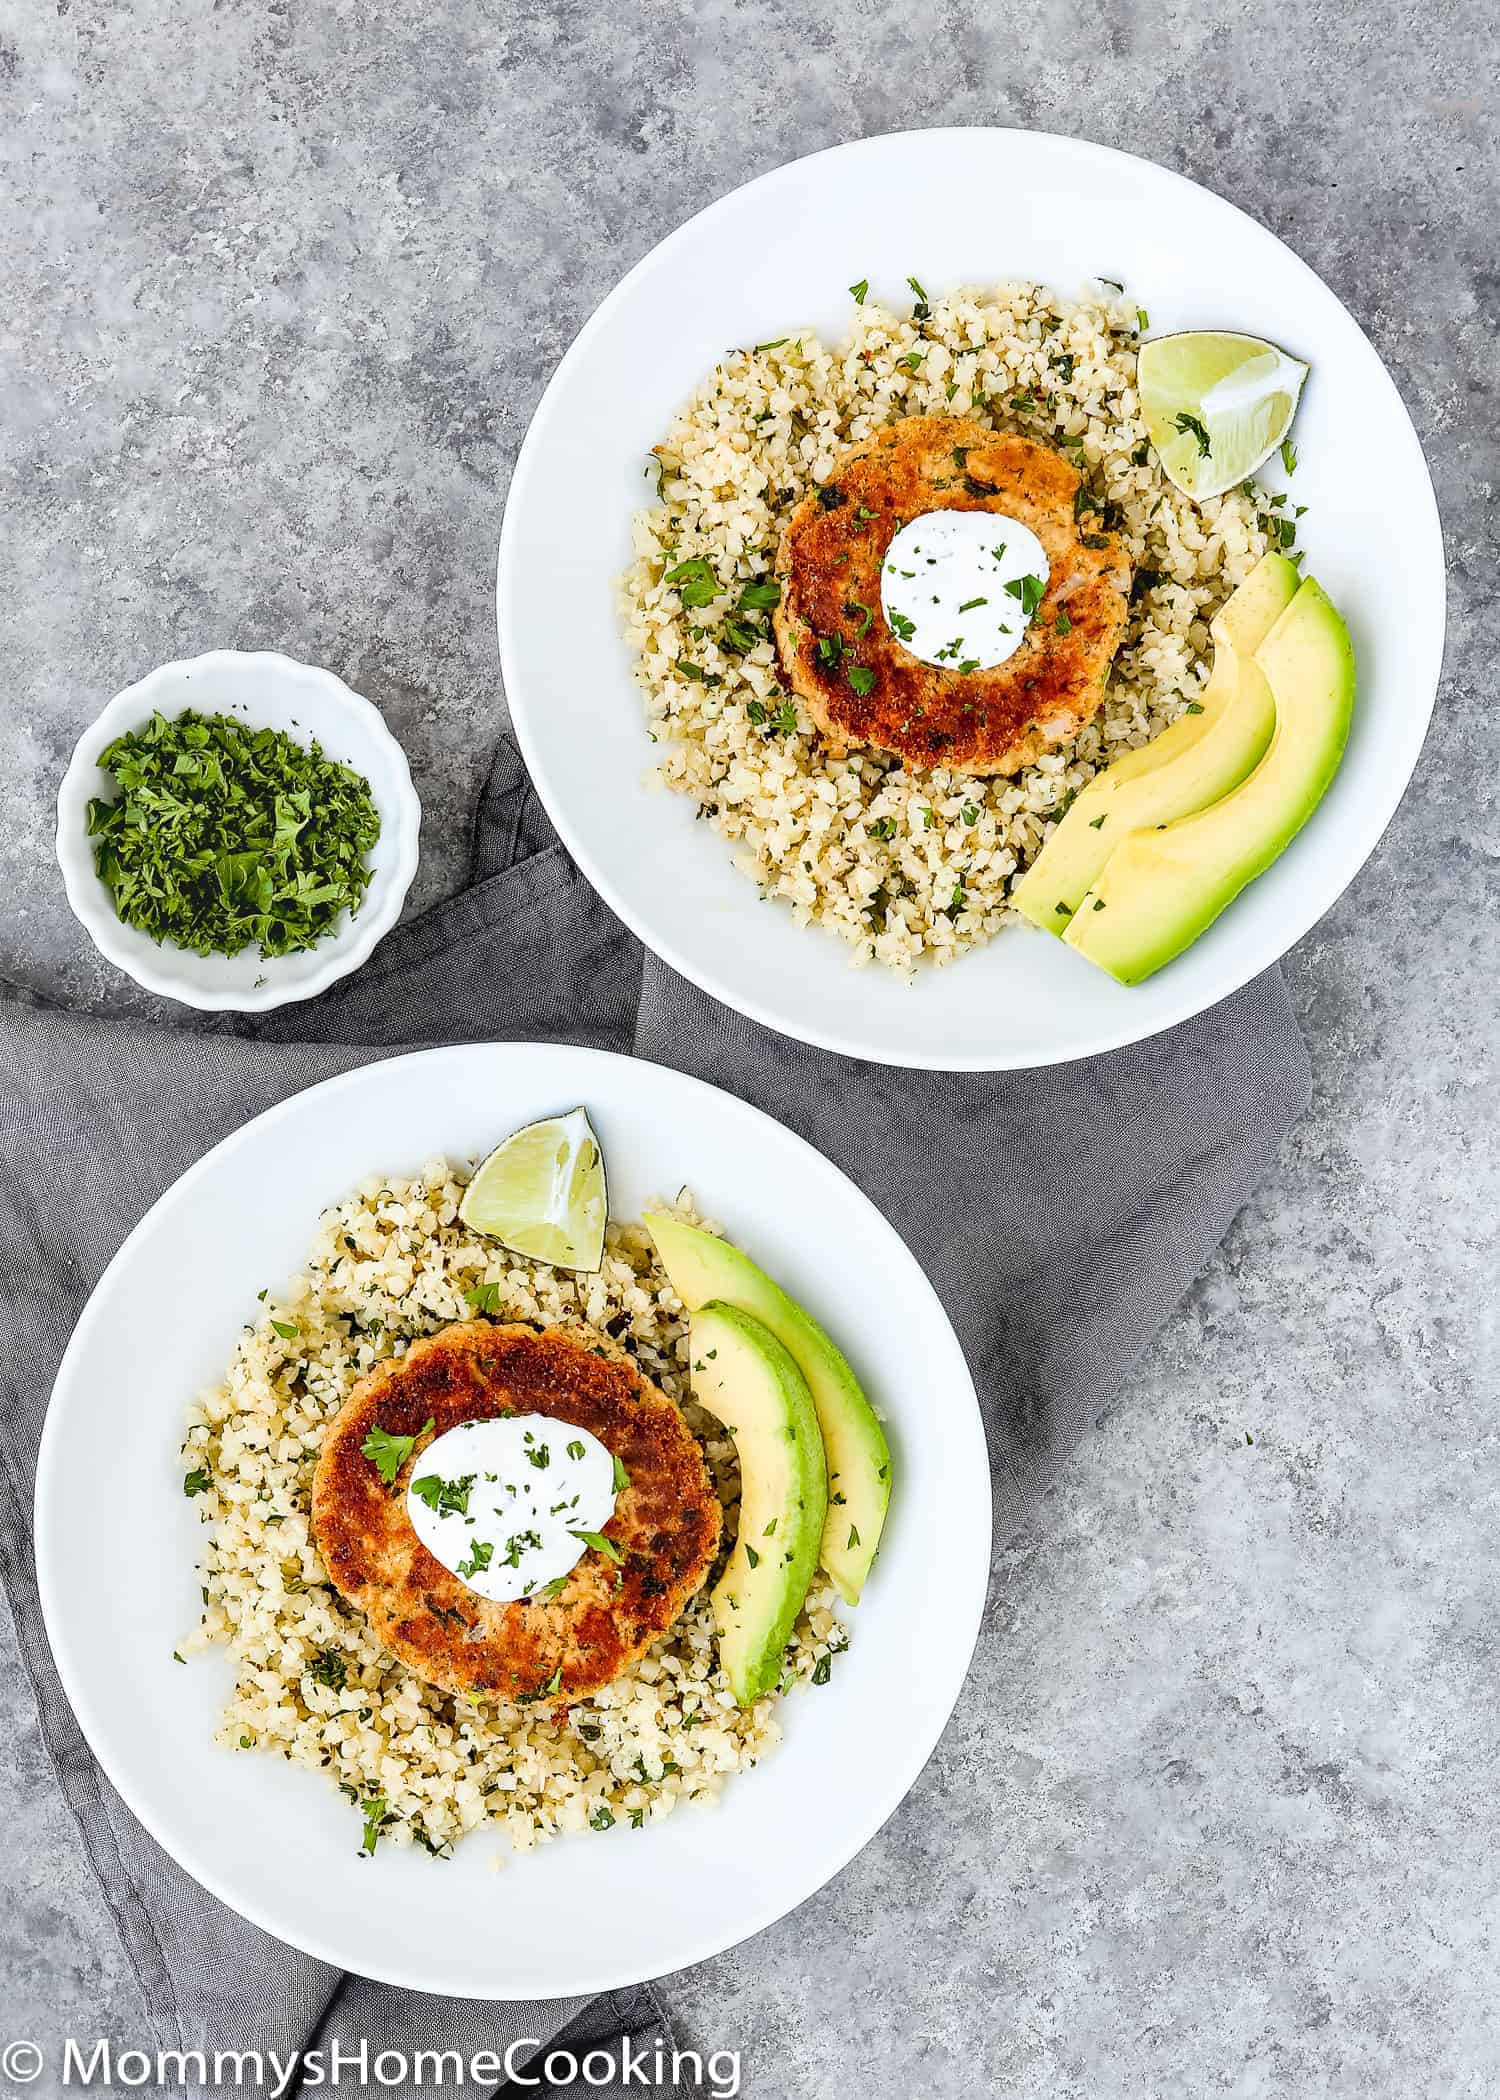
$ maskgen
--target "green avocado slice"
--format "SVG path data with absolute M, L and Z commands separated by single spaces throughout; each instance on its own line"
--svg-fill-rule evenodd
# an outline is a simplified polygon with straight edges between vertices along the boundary
M 710 1303 L 691 1316 L 693 1397 L 720 1420 L 735 1442 L 742 1470 L 738 1537 L 711 1598 L 719 1633 L 720 1658 L 737 1702 L 746 1707 L 774 1687 L 782 1671 L 784 1653 L 816 1569 L 826 1507 L 825 1459 L 812 1395 L 791 1354 L 761 1322 L 730 1306 Z
M 1281 554 L 1268 554 L 1261 560 L 1211 623 L 1215 654 L 1209 682 L 1194 711 L 1181 717 L 1145 746 L 1124 752 L 1080 791 L 1009 901 L 1035 925 L 1062 937 L 1074 912 L 1121 840 L 1133 829 L 1169 823 L 1207 807 L 1235 788 L 1257 766 L 1271 739 L 1275 715 L 1260 681 L 1239 679 L 1239 664 L 1254 652 L 1295 597 L 1302 581 L 1294 564 Z
M 1066 942 L 1126 985 L 1141 982 L 1179 954 L 1276 858 L 1316 808 L 1339 766 L 1349 733 L 1356 683 L 1352 645 L 1343 621 L 1321 588 L 1309 578 L 1240 675 L 1264 681 L 1274 706 L 1276 727 L 1261 763 L 1239 787 L 1211 807 L 1158 830 L 1136 830 L 1119 844 L 1064 933 Z
M 819 1559 L 847 1603 L 857 1605 L 880 1540 L 890 1496 L 891 1456 L 884 1432 L 846 1359 L 821 1327 L 757 1265 L 728 1242 L 671 1216 L 655 1213 L 644 1218 L 674 1289 L 690 1313 L 714 1299 L 739 1307 L 763 1323 L 792 1354 L 813 1394 L 828 1465 L 828 1506 Z

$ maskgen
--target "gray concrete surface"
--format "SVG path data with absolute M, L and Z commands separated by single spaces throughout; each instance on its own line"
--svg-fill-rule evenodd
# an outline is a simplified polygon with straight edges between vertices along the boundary
M 1288 964 L 1317 1072 L 1315 1108 L 1104 1430 L 1077 1458 L 1037 1526 L 1003 1555 L 974 1675 L 938 1755 L 893 1824 L 835 1884 L 777 1929 L 665 1987 L 686 2038 L 743 2050 L 752 2095 L 1282 2096 L 1475 2096 L 1500 2092 L 1496 1536 L 1500 1483 L 1495 1331 L 1496 740 L 1496 33 L 1486 0 L 1419 9 L 1389 0 L 1114 0 L 1017 8 L 859 0 L 530 0 L 0 0 L 0 275 L 3 768 L 0 791 L 0 971 L 121 1009 L 142 1002 L 97 961 L 68 916 L 50 856 L 51 797 L 71 740 L 110 693 L 160 660 L 216 644 L 273 645 L 334 668 L 380 703 L 409 751 L 428 814 L 419 903 L 455 881 L 482 755 L 504 717 L 490 609 L 493 547 L 511 459 L 545 376 L 577 326 L 619 273 L 682 217 L 745 177 L 837 139 L 908 125 L 994 121 L 1080 133 L 1163 160 L 1237 200 L 1291 242 L 1351 305 L 1394 371 L 1432 459 L 1451 555 L 1451 633 L 1438 719 L 1414 787 L 1371 865 Z M 48 1780 L 12 1655 L 0 1657 L 0 2018 L 13 2034 L 132 2033 L 134 1993 Z

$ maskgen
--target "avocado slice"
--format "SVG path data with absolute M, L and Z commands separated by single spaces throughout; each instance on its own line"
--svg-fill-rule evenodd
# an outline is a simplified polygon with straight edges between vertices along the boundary
M 674 1289 L 690 1313 L 714 1299 L 739 1307 L 764 1324 L 792 1354 L 813 1394 L 828 1465 L 828 1509 L 819 1558 L 847 1604 L 857 1604 L 880 1540 L 890 1495 L 891 1456 L 884 1432 L 846 1359 L 819 1325 L 765 1273 L 731 1243 L 671 1216 L 655 1213 L 644 1218 Z
M 735 1442 L 742 1467 L 738 1537 L 711 1597 L 719 1633 L 720 1658 L 736 1701 L 746 1707 L 771 1689 L 780 1677 L 784 1653 L 816 1568 L 826 1506 L 825 1462 L 815 1407 L 807 1383 L 790 1353 L 762 1323 L 732 1306 L 711 1303 L 692 1314 L 691 1337 L 694 1397 L 721 1421 Z
M 1240 787 L 1209 808 L 1158 830 L 1136 830 L 1119 844 L 1063 935 L 1068 943 L 1126 985 L 1141 982 L 1191 944 L 1249 882 L 1271 864 L 1313 812 L 1338 768 L 1348 736 L 1356 686 L 1353 650 L 1345 624 L 1322 589 L 1310 578 L 1241 672 L 1242 679 L 1264 681 L 1275 710 L 1275 729 L 1265 757 Z
M 1133 829 L 1169 823 L 1209 806 L 1243 781 L 1263 756 L 1273 732 L 1274 714 L 1260 680 L 1240 681 L 1239 666 L 1259 646 L 1296 595 L 1302 579 L 1290 559 L 1275 553 L 1264 556 L 1210 624 L 1216 650 L 1209 682 L 1199 703 L 1145 746 L 1126 751 L 1080 791 L 1011 898 L 1011 905 L 1040 927 L 1062 937 L 1075 910 L 1120 841 Z

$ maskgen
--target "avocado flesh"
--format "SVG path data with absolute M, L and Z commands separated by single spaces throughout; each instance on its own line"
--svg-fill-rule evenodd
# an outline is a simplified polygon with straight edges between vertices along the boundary
M 742 1470 L 738 1537 L 711 1598 L 719 1633 L 720 1659 L 737 1703 L 746 1707 L 774 1687 L 782 1673 L 784 1653 L 816 1569 L 826 1507 L 825 1463 L 816 1411 L 806 1382 L 791 1355 L 764 1325 L 734 1307 L 709 1303 L 691 1316 L 693 1395 L 733 1436 Z
M 1076 909 L 1121 840 L 1132 830 L 1171 822 L 1210 806 L 1242 782 L 1262 758 L 1273 732 L 1274 716 L 1259 680 L 1240 681 L 1239 664 L 1254 653 L 1296 596 L 1301 580 L 1296 568 L 1284 555 L 1266 555 L 1211 622 L 1215 651 L 1211 674 L 1196 713 L 1185 714 L 1145 746 L 1127 751 L 1080 791 L 1009 901 L 1038 926 L 1061 937 Z
M 690 1314 L 714 1299 L 740 1308 L 765 1325 L 794 1357 L 813 1395 L 828 1464 L 828 1509 L 819 1559 L 847 1603 L 857 1605 L 877 1549 L 889 1502 L 891 1459 L 886 1437 L 849 1364 L 821 1327 L 760 1268 L 728 1242 L 671 1216 L 656 1214 L 644 1217 L 672 1285 Z
M 1138 830 L 1120 843 L 1066 930 L 1065 941 L 1126 985 L 1141 982 L 1189 946 L 1249 882 L 1271 864 L 1316 808 L 1339 765 L 1347 741 L 1356 685 L 1352 646 L 1342 619 L 1319 586 L 1309 578 L 1241 674 L 1264 680 L 1275 709 L 1275 728 L 1265 756 L 1244 783 L 1212 807 L 1158 830 Z

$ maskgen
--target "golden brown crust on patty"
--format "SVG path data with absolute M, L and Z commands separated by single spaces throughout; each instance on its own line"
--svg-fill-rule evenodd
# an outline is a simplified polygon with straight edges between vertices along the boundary
M 626 1362 L 603 1356 L 566 1331 L 475 1321 L 449 1326 L 361 1379 L 330 1426 L 313 1478 L 313 1535 L 336 1588 L 365 1614 L 377 1639 L 421 1678 L 444 1689 L 526 1700 L 545 1694 L 564 1704 L 612 1681 L 675 1621 L 708 1572 L 718 1546 L 722 1513 L 699 1447 L 676 1406 Z M 622 1461 L 630 1479 L 604 1532 L 624 1557 L 621 1564 L 590 1548 L 553 1597 L 500 1603 L 483 1598 L 442 1565 L 418 1539 L 406 1509 L 411 1467 L 431 1439 L 462 1423 L 508 1412 L 545 1414 L 588 1430 Z M 361 1447 L 375 1425 L 393 1434 L 418 1436 L 417 1449 L 388 1488 Z
M 1081 478 L 1065 456 L 1040 443 L 957 417 L 912 416 L 885 427 L 837 459 L 827 484 L 800 503 L 784 527 L 775 568 L 783 593 L 773 619 L 784 675 L 832 746 L 869 745 L 896 753 L 909 765 L 975 775 L 1013 773 L 1053 746 L 1070 742 L 1096 712 L 1127 618 L 1132 566 L 1121 541 L 1073 513 Z M 891 633 L 881 613 L 881 568 L 898 529 L 926 512 L 946 508 L 1000 512 L 1030 527 L 1046 550 L 1050 573 L 1045 595 L 1020 647 L 999 667 L 967 674 L 922 663 Z M 857 664 L 875 673 L 869 693 L 856 693 L 847 674 Z M 819 656 L 818 640 L 838 635 L 843 651 L 832 665 Z M 1057 634 L 1057 613 L 1065 612 L 1070 628 Z M 856 605 L 873 609 L 868 625 Z

